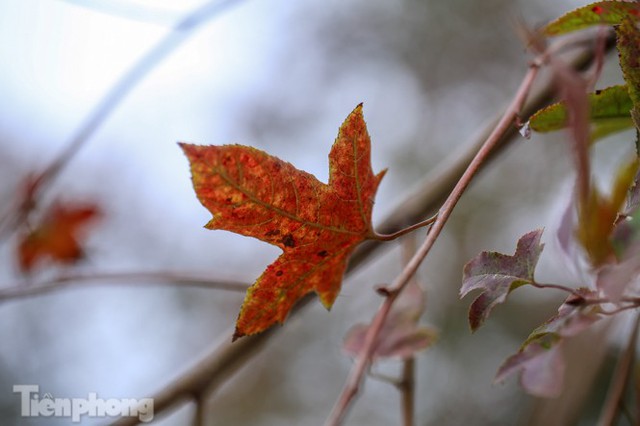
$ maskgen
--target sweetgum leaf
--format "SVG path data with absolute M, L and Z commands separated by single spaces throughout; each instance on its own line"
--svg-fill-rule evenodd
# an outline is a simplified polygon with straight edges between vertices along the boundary
M 592 126 L 591 137 L 592 142 L 617 132 L 633 127 L 633 122 L 630 114 L 633 104 L 626 86 L 621 85 L 599 90 L 588 95 L 588 100 L 590 108 L 590 122 Z M 568 126 L 568 110 L 565 102 L 558 102 L 538 111 L 530 118 L 529 125 L 532 130 L 542 133 L 560 130 Z
M 629 95 L 633 103 L 633 108 L 630 113 L 634 120 L 636 127 L 640 129 L 640 32 L 636 26 L 636 21 L 628 18 L 622 20 L 621 24 L 616 28 L 617 40 L 617 46 L 619 53 L 619 58 L 625 81 L 627 83 Z M 636 7 L 640 7 L 636 2 Z
M 316 292 L 324 306 L 330 308 L 339 292 L 349 256 L 358 244 L 372 235 L 371 216 L 375 193 L 385 171 L 374 176 L 370 162 L 370 141 L 362 113 L 362 105 L 358 105 L 344 122 L 329 155 L 330 184 L 323 184 L 312 175 L 260 150 L 241 145 L 203 146 L 180 144 L 190 162 L 194 189 L 200 201 L 214 216 L 205 228 L 226 230 L 265 241 L 282 249 L 283 254 L 271 264 L 248 290 L 236 324 L 234 339 L 262 331 L 277 323 L 282 323 L 297 300 L 310 292 Z
M 598 25 L 619 25 L 625 18 L 630 17 L 636 19 L 640 16 L 640 5 L 634 2 L 612 1 L 601 1 L 584 6 L 567 13 L 554 21 L 548 24 L 543 30 L 545 34 L 552 36 L 560 35 Z
M 460 293 L 462 298 L 472 290 L 479 289 L 483 292 L 475 299 L 470 308 L 469 315 L 469 321 L 472 331 L 477 330 L 486 319 L 495 305 L 503 303 L 510 292 L 516 288 L 526 284 L 534 282 L 534 271 L 544 245 L 540 241 L 543 230 L 539 229 L 523 235 L 518 241 L 516 250 L 513 256 L 503 254 L 495 252 L 483 252 L 471 260 L 465 265 L 463 273 L 463 281 Z
M 101 214 L 99 208 L 93 204 L 77 204 L 56 202 L 52 207 L 43 217 L 41 221 L 29 232 L 20 237 L 17 249 L 17 255 L 20 268 L 24 273 L 30 271 L 38 264 L 47 260 L 64 264 L 70 264 L 75 262 L 83 256 L 83 250 L 80 241 L 87 226 Z

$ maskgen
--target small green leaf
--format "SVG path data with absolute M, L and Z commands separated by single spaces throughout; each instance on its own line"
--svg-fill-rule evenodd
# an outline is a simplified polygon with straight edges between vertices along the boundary
M 593 142 L 614 133 L 633 127 L 630 111 L 634 106 L 626 86 L 620 85 L 600 90 L 588 95 L 590 107 L 590 120 L 592 124 L 592 131 L 591 136 Z M 560 130 L 568 125 L 568 110 L 564 102 L 559 102 L 537 111 L 530 119 L 529 125 L 532 130 L 542 133 Z
M 611 1 L 601 1 L 579 8 L 567 13 L 556 20 L 547 25 L 543 30 L 546 35 L 553 36 L 560 35 L 598 25 L 619 25 L 625 18 L 629 17 L 637 20 L 640 16 L 640 4 L 633 2 Z
M 640 32 L 636 26 L 635 22 L 630 19 L 624 19 L 620 25 L 616 30 L 617 36 L 617 45 L 619 53 L 620 64 L 628 87 L 629 95 L 633 103 L 631 114 L 637 128 L 640 128 Z

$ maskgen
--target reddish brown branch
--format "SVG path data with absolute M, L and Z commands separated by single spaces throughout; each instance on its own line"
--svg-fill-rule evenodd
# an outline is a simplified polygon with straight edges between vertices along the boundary
M 631 373 L 635 355 L 635 351 L 640 325 L 640 315 L 637 315 L 631 333 L 629 337 L 627 347 L 622 351 L 612 378 L 608 393 L 601 414 L 598 425 L 601 426 L 610 426 L 616 424 L 616 420 L 619 414 L 625 391 L 629 380 L 632 375 Z
M 343 390 L 326 422 L 326 426 L 336 426 L 341 424 L 350 405 L 357 393 L 365 373 L 371 362 L 374 346 L 383 325 L 391 309 L 401 290 L 405 287 L 433 246 L 462 195 L 491 152 L 500 141 L 504 134 L 513 124 L 519 114 L 534 81 L 538 74 L 539 66 L 533 63 L 524 78 L 513 100 L 496 127 L 477 153 L 439 211 L 436 219 L 427 233 L 426 239 L 401 273 L 394 281 L 388 289 L 389 294 L 382 304 L 374 318 L 366 336 L 364 345 L 358 356 Z

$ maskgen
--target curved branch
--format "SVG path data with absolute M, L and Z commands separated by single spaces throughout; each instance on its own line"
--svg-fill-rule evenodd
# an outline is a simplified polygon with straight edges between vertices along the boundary
M 371 362 L 375 344 L 393 304 L 404 287 L 408 284 L 420 265 L 432 248 L 462 195 L 483 164 L 485 164 L 491 151 L 495 148 L 506 132 L 513 124 L 518 116 L 536 78 L 540 67 L 533 62 L 524 78 L 512 102 L 495 128 L 481 147 L 445 201 L 438 213 L 436 220 L 430 228 L 424 241 L 402 272 L 386 290 L 386 297 L 372 321 L 366 335 L 363 347 L 360 351 L 342 392 L 326 422 L 326 426 L 338 426 L 342 423 L 349 407 L 359 390 L 364 374 Z

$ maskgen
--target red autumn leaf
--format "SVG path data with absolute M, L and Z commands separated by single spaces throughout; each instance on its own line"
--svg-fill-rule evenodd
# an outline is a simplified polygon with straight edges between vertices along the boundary
M 479 289 L 483 292 L 475 299 L 470 308 L 469 315 L 469 321 L 472 331 L 477 330 L 486 319 L 495 305 L 503 303 L 510 292 L 523 285 L 534 282 L 534 271 L 544 245 L 539 242 L 543 231 L 541 229 L 524 234 L 518 241 L 516 251 L 513 256 L 495 252 L 482 252 L 467 263 L 464 268 L 462 285 L 459 296 L 463 297 L 475 289 Z
M 434 329 L 424 326 L 419 326 L 418 322 L 425 308 L 425 296 L 424 292 L 417 283 L 410 283 L 402 292 L 391 309 L 388 318 L 384 323 L 374 347 L 373 358 L 389 358 L 394 357 L 404 359 L 414 356 L 417 351 L 425 349 L 432 345 L 437 338 L 437 333 Z M 343 345 L 344 351 L 349 355 L 356 357 L 362 349 L 370 325 L 364 324 L 355 324 L 348 332 Z
M 359 243 L 372 236 L 371 215 L 375 193 L 385 171 L 374 176 L 370 162 L 370 141 L 362 113 L 362 105 L 358 105 L 344 122 L 329 155 L 330 178 L 328 184 L 322 183 L 312 175 L 297 169 L 293 165 L 257 149 L 241 145 L 207 146 L 180 144 L 190 162 L 194 189 L 199 200 L 215 217 L 204 226 L 209 229 L 220 229 L 259 239 L 281 248 L 284 253 L 267 268 L 248 291 L 237 321 L 234 339 L 263 331 L 274 324 L 283 322 L 297 300 L 312 291 L 317 293 L 323 305 L 329 310 L 340 290 L 342 278 L 349 256 Z
M 42 220 L 35 228 L 20 239 L 17 250 L 18 261 L 21 270 L 27 272 L 32 270 L 36 264 L 47 259 L 60 263 L 67 264 L 73 263 L 82 257 L 83 253 L 82 247 L 79 241 L 82 237 L 84 229 L 101 214 L 98 207 L 92 204 L 70 204 L 56 203 L 45 215 Z

